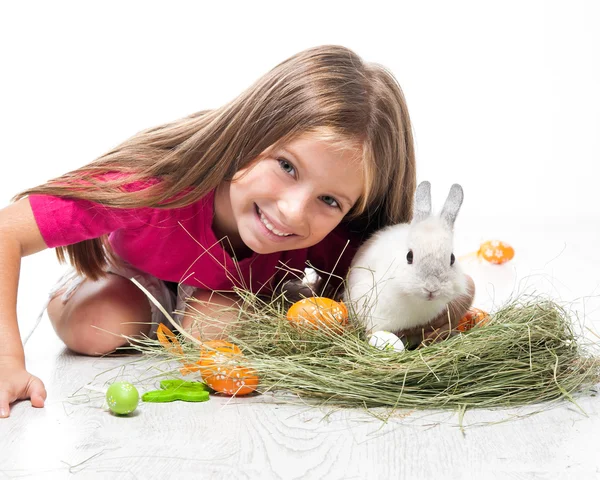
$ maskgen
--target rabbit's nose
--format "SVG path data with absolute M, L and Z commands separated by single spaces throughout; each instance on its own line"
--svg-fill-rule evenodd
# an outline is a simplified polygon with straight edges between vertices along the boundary
M 427 300 L 432 300 L 438 296 L 440 289 L 438 288 L 428 288 L 426 287 L 423 289 L 427 298 Z

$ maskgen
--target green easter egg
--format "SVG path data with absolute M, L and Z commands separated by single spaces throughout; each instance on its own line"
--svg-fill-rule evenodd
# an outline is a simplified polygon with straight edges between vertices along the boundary
M 128 382 L 116 382 L 111 384 L 106 393 L 106 400 L 111 411 L 116 414 L 123 415 L 129 414 L 137 408 L 139 400 L 139 394 L 135 386 Z

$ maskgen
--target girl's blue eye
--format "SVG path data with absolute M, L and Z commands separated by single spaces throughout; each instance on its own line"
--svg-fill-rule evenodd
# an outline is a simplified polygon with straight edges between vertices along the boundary
M 283 158 L 278 158 L 279 165 L 282 170 L 286 173 L 295 177 L 296 173 L 295 168 L 290 162 Z M 341 208 L 340 204 L 338 203 L 336 199 L 330 196 L 325 195 L 321 197 L 322 201 L 328 206 L 334 208 Z
M 279 163 L 280 166 L 283 171 L 289 174 L 294 174 L 295 170 L 292 164 L 286 160 L 284 159 L 278 159 Z
M 320 198 L 322 198 L 323 202 L 329 206 L 336 208 L 339 208 L 340 206 L 339 204 L 333 197 L 329 196 L 324 196 Z

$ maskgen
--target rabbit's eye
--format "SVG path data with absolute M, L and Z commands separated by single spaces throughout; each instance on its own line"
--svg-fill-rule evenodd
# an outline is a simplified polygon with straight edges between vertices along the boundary
M 455 256 L 452 252 L 450 262 L 451 267 L 455 262 Z
M 407 259 L 408 264 L 412 264 L 413 262 L 413 254 L 412 250 L 409 250 L 406 257 Z

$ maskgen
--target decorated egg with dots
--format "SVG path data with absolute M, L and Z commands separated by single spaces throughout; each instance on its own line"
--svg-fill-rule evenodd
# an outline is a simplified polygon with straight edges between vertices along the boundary
M 139 401 L 139 393 L 135 386 L 128 382 L 116 382 L 110 385 L 106 393 L 106 399 L 109 409 L 114 413 L 118 415 L 126 415 L 132 412 L 137 408 Z
M 210 369 L 211 373 L 207 374 L 207 370 L 203 370 L 203 379 L 206 384 L 216 392 L 232 396 L 241 396 L 246 395 L 255 391 L 258 384 L 258 378 L 252 369 L 244 367 L 238 367 L 228 368 L 225 366 L 216 366 Z
M 244 358 L 239 348 L 232 343 L 220 340 L 205 342 L 201 352 L 201 356 L 195 367 L 201 374 L 204 382 L 216 392 L 231 395 L 239 396 L 246 395 L 256 390 L 259 380 L 255 372 L 251 369 L 239 364 Z
M 343 302 L 337 302 L 331 299 L 324 297 L 310 297 L 301 300 L 293 304 L 289 309 L 287 313 L 287 318 L 290 322 L 316 329 L 320 327 L 327 327 L 336 329 L 348 323 L 348 310 Z
M 498 240 L 490 240 L 492 241 L 487 241 L 481 244 L 478 253 L 477 251 L 478 256 L 493 264 L 502 264 L 508 262 L 513 258 L 515 253 L 513 247 L 506 243 Z
M 480 309 L 472 307 L 466 313 L 460 320 L 457 326 L 457 330 L 461 332 L 465 332 L 471 329 L 477 325 L 484 325 L 488 323 L 490 318 L 488 313 Z
M 239 347 L 232 343 L 227 341 L 221 340 L 211 340 L 203 342 L 201 350 L 201 357 L 209 356 L 219 354 L 228 357 L 241 356 L 242 352 Z

